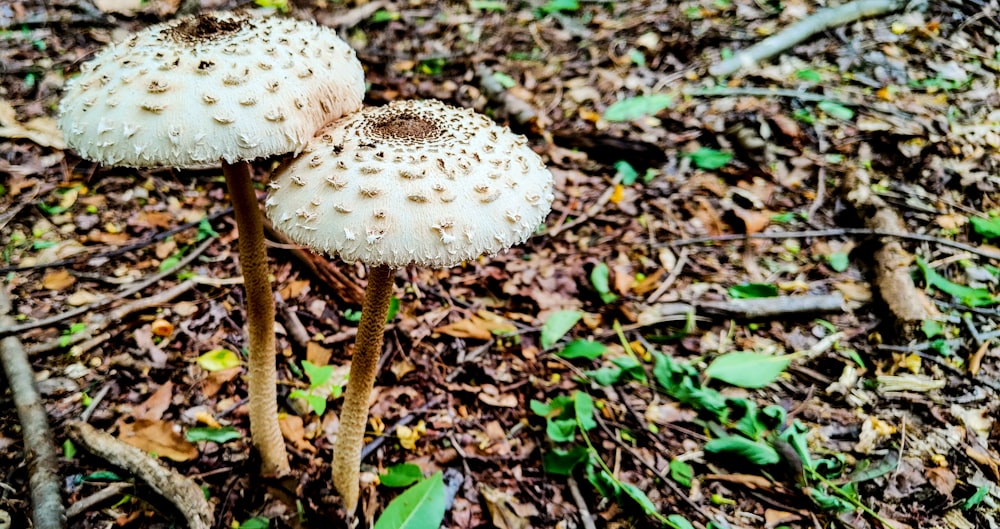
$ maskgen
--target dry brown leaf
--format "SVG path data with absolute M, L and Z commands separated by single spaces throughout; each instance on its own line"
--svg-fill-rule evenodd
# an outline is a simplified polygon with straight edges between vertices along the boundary
M 207 398 L 214 397 L 222 387 L 235 378 L 241 372 L 242 368 L 238 366 L 230 368 L 212 372 L 203 380 L 201 391 L 202 395 Z
M 21 138 L 30 140 L 39 145 L 59 149 L 66 149 L 66 144 L 55 120 L 46 116 L 33 118 L 23 123 L 17 122 L 16 111 L 7 101 L 0 100 L 0 137 L 11 138 Z
M 396 378 L 398 380 L 403 378 L 407 374 L 415 370 L 416 366 L 406 358 L 392 362 L 390 369 Z
M 315 453 L 317 451 L 316 447 L 305 439 L 305 431 L 303 418 L 298 416 L 285 414 L 287 415 L 280 416 L 278 421 L 281 432 L 284 438 L 295 446 L 297 450 L 305 452 Z
M 179 462 L 194 460 L 198 455 L 197 447 L 192 443 L 186 440 L 180 432 L 174 429 L 173 424 L 169 422 L 158 420 L 141 419 L 131 423 L 120 423 L 118 436 L 120 440 L 158 457 L 164 457 Z
M 309 280 L 297 280 L 291 282 L 281 289 L 279 292 L 283 299 L 288 300 L 298 298 L 309 286 Z
M 170 406 L 173 392 L 173 384 L 170 380 L 163 384 L 151 395 L 143 402 L 133 408 L 132 415 L 135 419 L 160 420 L 165 412 Z
M 764 516 L 765 520 L 765 527 L 769 529 L 781 525 L 797 521 L 803 518 L 797 513 L 768 508 L 765 512 Z
M 932 467 L 925 471 L 927 479 L 936 490 L 943 495 L 950 498 L 957 483 L 957 478 L 953 472 L 946 467 Z
M 48 290 L 62 290 L 71 286 L 76 282 L 76 278 L 67 271 L 65 269 L 46 273 L 42 281 L 42 286 Z
M 324 366 L 328 364 L 332 354 L 332 350 L 327 348 L 316 342 L 311 341 L 307 343 L 306 350 L 306 359 L 310 362 L 317 366 Z
M 525 529 L 530 526 L 529 517 L 539 515 L 537 510 L 532 504 L 522 504 L 516 501 L 512 495 L 505 492 L 480 483 L 479 489 L 490 513 L 492 522 L 497 529 Z
M 490 406 L 513 408 L 518 406 L 518 400 L 515 394 L 509 393 L 505 393 L 497 395 L 492 395 L 485 392 L 480 392 L 478 395 L 479 400 Z
M 457 338 L 469 338 L 481 340 L 490 340 L 495 332 L 512 332 L 516 330 L 515 326 L 507 319 L 484 310 L 465 319 L 435 328 L 434 332 L 448 335 Z
M 73 306 L 81 306 L 90 304 L 99 301 L 100 299 L 95 293 L 82 290 L 75 292 L 66 298 L 66 304 Z

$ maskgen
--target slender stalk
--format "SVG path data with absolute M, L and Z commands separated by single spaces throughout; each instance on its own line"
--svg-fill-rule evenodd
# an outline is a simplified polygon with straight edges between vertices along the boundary
M 239 234 L 238 246 L 246 296 L 249 358 L 248 390 L 251 438 L 262 459 L 261 474 L 266 475 L 281 475 L 290 471 L 285 445 L 278 425 L 274 330 L 275 308 L 267 261 L 263 232 L 262 218 L 247 162 L 232 164 L 223 163 L 223 169 L 233 206 Z
M 340 416 L 339 432 L 334 446 L 333 483 L 340 495 L 349 517 L 354 513 L 359 499 L 360 454 L 362 449 L 365 427 L 368 417 L 370 396 L 375 382 L 377 365 L 383 342 L 384 328 L 391 297 L 394 269 L 384 264 L 371 267 L 347 386 L 345 390 L 343 407 Z

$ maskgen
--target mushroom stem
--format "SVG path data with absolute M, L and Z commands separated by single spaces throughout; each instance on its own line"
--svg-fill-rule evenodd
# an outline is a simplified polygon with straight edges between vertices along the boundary
M 339 432 L 334 446 L 333 473 L 333 483 L 340 495 L 349 516 L 355 511 L 359 498 L 360 453 L 362 449 L 365 427 L 368 417 L 370 397 L 376 377 L 376 370 L 382 347 L 385 323 L 391 298 L 394 269 L 386 265 L 371 266 L 348 382 L 344 394 L 344 401 L 340 416 Z
M 275 307 L 270 279 L 263 233 L 262 216 L 252 182 L 249 164 L 245 161 L 232 164 L 223 162 L 223 171 L 232 201 L 239 234 L 238 246 L 246 296 L 249 360 L 248 390 L 251 439 L 261 458 L 261 474 L 266 475 L 279 475 L 288 473 L 290 469 L 283 439 L 278 423 L 275 356 L 275 336 L 274 329 Z

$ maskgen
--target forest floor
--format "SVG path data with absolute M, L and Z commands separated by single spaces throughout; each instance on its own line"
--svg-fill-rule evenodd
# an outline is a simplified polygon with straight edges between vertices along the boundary
M 296 0 L 286 14 L 336 28 L 359 53 L 369 81 L 366 104 L 430 97 L 477 110 L 527 136 L 556 177 L 554 209 L 535 237 L 506 253 L 444 270 L 406 269 L 396 275 L 398 310 L 391 321 L 372 405 L 372 447 L 364 462 L 363 509 L 369 524 L 402 489 L 386 486 L 415 465 L 426 475 L 446 469 L 447 527 L 788 527 L 1000 527 L 1000 397 L 1000 90 L 1000 1 L 926 0 L 866 19 L 836 24 L 756 65 L 749 61 L 725 77 L 708 68 L 828 6 L 814 0 L 579 1 L 351 2 Z M 341 527 L 346 517 L 330 484 L 331 448 L 341 401 L 335 389 L 349 366 L 364 267 L 305 255 L 278 241 L 268 248 L 275 285 L 282 297 L 277 364 L 283 428 L 295 472 L 283 480 L 257 476 L 246 411 L 244 309 L 234 228 L 221 172 L 101 168 L 66 149 L 54 122 L 62 85 L 97 48 L 176 14 L 177 0 L 13 1 L 0 4 L 0 272 L 56 438 L 63 502 L 71 506 L 113 486 L 112 495 L 72 514 L 71 528 L 181 527 L 184 517 L 146 484 L 69 440 L 64 422 L 79 418 L 150 453 L 205 489 L 218 527 Z M 29 471 L 18 417 L 6 384 L 0 394 L 0 512 L 14 529 L 30 527 Z M 292 394 L 330 395 L 325 412 Z M 249 7 L 225 0 L 201 0 L 202 9 Z M 261 194 L 273 163 L 257 163 Z M 326 370 L 310 384 L 302 361 Z

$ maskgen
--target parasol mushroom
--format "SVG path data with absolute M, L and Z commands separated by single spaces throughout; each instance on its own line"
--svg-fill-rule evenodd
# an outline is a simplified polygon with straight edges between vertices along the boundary
M 526 139 L 474 112 L 431 100 L 397 102 L 356 112 L 326 126 L 298 157 L 277 170 L 264 209 L 276 228 L 296 242 L 349 261 L 359 260 L 370 266 L 363 309 L 334 451 L 333 480 L 349 514 L 355 510 L 359 496 L 360 455 L 370 396 L 374 385 L 395 268 L 407 266 L 451 267 L 484 254 L 494 254 L 526 240 L 544 220 L 553 199 L 553 177 Z
M 248 390 L 252 441 L 261 455 L 263 474 L 281 474 L 290 470 L 277 419 L 274 325 L 274 302 L 268 273 L 261 218 L 248 160 L 299 151 L 321 126 L 361 107 L 364 90 L 363 70 L 354 51 L 331 30 L 306 22 L 243 13 L 209 12 L 148 27 L 122 42 L 105 47 L 82 66 L 80 75 L 68 81 L 60 106 L 59 124 L 69 144 L 81 157 L 110 166 L 199 168 L 221 162 L 240 231 L 239 250 L 246 294 L 249 358 Z

